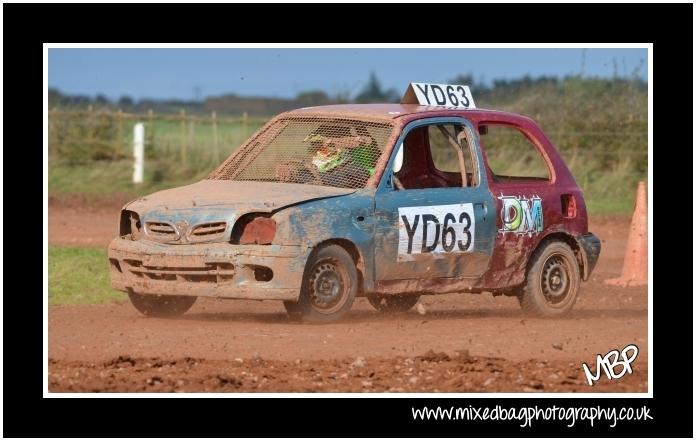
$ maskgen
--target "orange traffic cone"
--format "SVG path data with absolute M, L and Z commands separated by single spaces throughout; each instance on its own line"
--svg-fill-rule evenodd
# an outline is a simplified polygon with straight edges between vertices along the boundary
M 645 182 L 641 181 L 638 186 L 636 196 L 636 202 L 629 234 L 625 255 L 622 273 L 619 278 L 605 280 L 606 284 L 622 286 L 635 286 L 646 285 L 648 282 L 648 272 L 647 221 L 646 196 L 646 189 Z

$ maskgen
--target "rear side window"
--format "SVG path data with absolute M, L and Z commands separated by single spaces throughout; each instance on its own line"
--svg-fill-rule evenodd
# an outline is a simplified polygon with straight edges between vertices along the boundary
M 493 174 L 494 180 L 498 182 L 537 180 L 546 181 L 550 180 L 550 172 L 545 160 L 532 142 L 518 129 L 512 126 L 497 124 L 481 124 L 479 128 L 479 135 L 487 156 L 489 166 Z

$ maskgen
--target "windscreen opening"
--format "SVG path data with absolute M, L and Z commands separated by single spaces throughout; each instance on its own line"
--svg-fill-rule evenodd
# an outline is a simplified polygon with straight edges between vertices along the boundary
M 375 174 L 378 160 L 384 151 L 394 127 L 389 123 L 355 119 L 306 117 L 290 117 L 275 120 L 264 127 L 208 177 L 212 179 L 278 182 L 318 185 L 345 188 L 364 188 L 368 180 Z

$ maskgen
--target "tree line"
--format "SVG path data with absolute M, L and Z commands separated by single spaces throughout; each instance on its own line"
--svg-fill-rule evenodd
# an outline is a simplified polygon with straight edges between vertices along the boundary
M 298 93 L 293 99 L 284 98 L 241 96 L 232 93 L 198 100 L 182 100 L 170 99 L 162 100 L 145 98 L 137 100 L 125 94 L 114 101 L 101 93 L 94 96 L 70 94 L 65 94 L 54 88 L 49 88 L 48 93 L 49 108 L 94 109 L 121 110 L 125 112 L 144 113 L 150 110 L 160 114 L 184 112 L 191 114 L 208 114 L 213 111 L 222 114 L 238 115 L 245 113 L 251 116 L 269 116 L 294 108 L 334 104 L 357 103 L 399 103 L 402 94 L 393 88 L 385 89 L 374 72 L 371 72 L 363 88 L 352 98 L 348 92 L 338 93 L 332 96 L 322 90 L 309 90 Z M 629 78 L 621 78 L 615 77 L 611 79 L 585 78 L 578 75 L 559 78 L 554 76 L 524 77 L 513 79 L 496 79 L 487 84 L 483 81 L 476 81 L 472 74 L 461 74 L 445 81 L 449 84 L 460 84 L 469 85 L 474 93 L 478 105 L 517 97 L 528 89 L 543 85 L 548 86 L 561 85 L 569 81 L 587 82 L 588 87 L 631 87 L 643 91 L 647 91 L 647 83 L 636 76 Z

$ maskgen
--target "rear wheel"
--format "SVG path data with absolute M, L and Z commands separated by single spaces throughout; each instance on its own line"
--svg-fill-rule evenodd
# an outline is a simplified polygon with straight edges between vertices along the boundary
M 572 249 L 565 242 L 549 242 L 536 252 L 530 263 L 526 281 L 521 294 L 518 298 L 523 310 L 531 315 L 547 317 L 553 317 L 565 314 L 571 310 L 577 298 L 580 281 L 580 272 L 578 262 Z
M 181 315 L 188 311 L 196 301 L 197 297 L 193 296 L 148 295 L 144 294 L 139 294 L 129 290 L 128 294 L 131 302 L 138 311 L 147 316 L 156 317 L 169 317 Z
M 300 318 L 308 322 L 319 323 L 325 323 L 337 321 L 349 311 L 352 305 L 357 291 L 358 283 L 357 270 L 352 258 L 346 250 L 337 245 L 328 245 L 315 252 L 306 265 L 299 302 L 284 302 L 285 307 L 291 317 Z
M 384 313 L 389 313 L 404 312 L 409 310 L 416 305 L 420 297 L 420 294 L 398 295 L 389 295 L 369 294 L 367 297 L 370 304 L 377 310 Z

